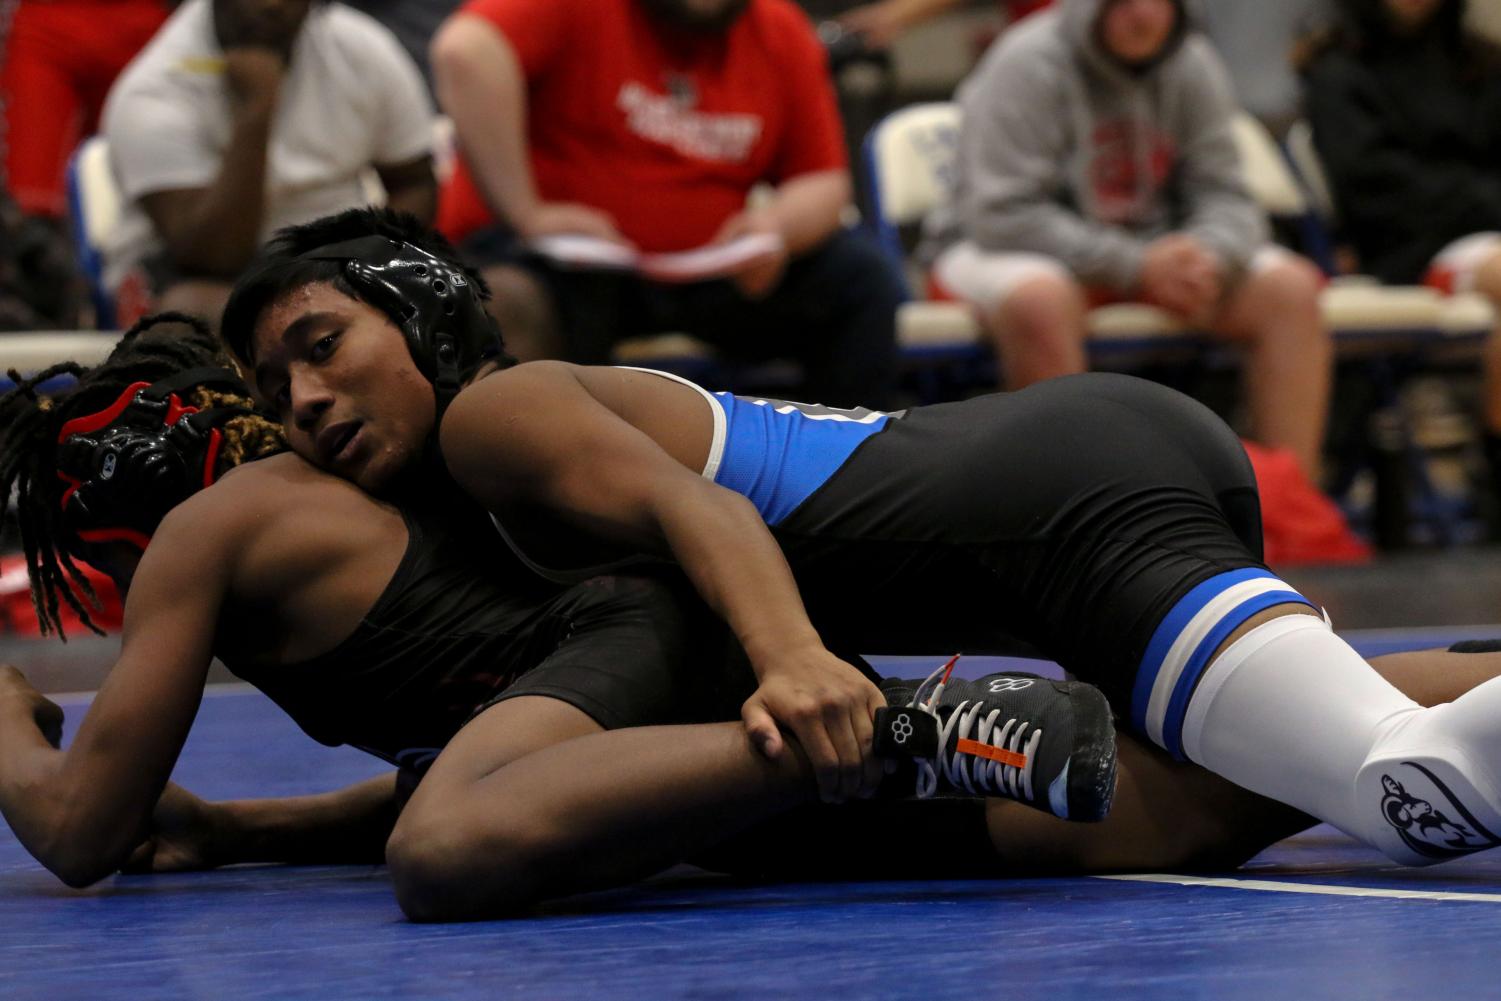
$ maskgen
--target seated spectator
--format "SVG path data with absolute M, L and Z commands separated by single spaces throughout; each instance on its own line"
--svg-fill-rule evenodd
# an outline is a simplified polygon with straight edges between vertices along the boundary
M 368 17 L 339 4 L 305 0 L 187 0 L 117 82 L 107 101 L 103 123 L 114 174 L 126 204 L 123 220 L 106 248 L 106 281 L 118 296 L 123 323 L 152 305 L 217 319 L 232 282 L 263 240 L 278 228 L 367 203 L 366 175 L 373 168 L 385 188 L 388 205 L 431 220 L 437 196 L 431 158 L 433 113 L 419 72 L 391 34 Z
M 5 11 L 0 9 L 0 101 L 4 115 L 0 139 L 4 147 L 4 185 L 21 218 L 7 216 L 4 221 L 6 266 L 15 272 L 1 294 L 30 313 L 29 327 L 76 325 L 79 281 L 73 269 L 73 251 L 66 224 L 65 168 L 79 140 L 95 131 L 100 111 L 112 81 L 167 18 L 167 4 L 159 0 L 21 0 L 13 5 L 7 25 Z M 13 326 L 27 321 L 0 318 L 0 326 Z
M 1246 378 L 1254 435 L 1265 443 L 1291 450 L 1308 476 L 1317 482 L 1330 384 L 1332 347 L 1318 307 L 1321 276 L 1312 264 L 1269 244 L 1265 220 L 1244 186 L 1231 126 L 1235 108 L 1222 65 L 1173 0 L 1065 0 L 1003 35 L 958 92 L 963 114 L 955 199 L 928 220 L 926 253 L 935 254 L 934 281 L 974 305 L 1000 353 L 1006 383 L 1013 388 L 1086 368 L 1086 313 L 1092 304 L 1133 299 L 1161 306 L 1189 323 L 1247 346 Z
M 806 396 L 834 406 L 887 397 L 894 367 L 894 316 L 902 281 L 873 244 L 841 224 L 851 188 L 837 110 L 822 49 L 805 16 L 787 0 L 474 0 L 439 31 L 432 58 L 441 103 L 454 121 L 463 161 L 444 193 L 439 227 L 493 264 L 517 264 L 544 286 L 557 311 L 559 343 L 526 342 L 515 324 L 508 326 L 507 345 L 524 357 L 559 355 L 583 363 L 607 362 L 613 343 L 632 336 L 669 331 L 690 333 L 735 358 L 794 358 L 803 364 Z M 744 236 L 735 246 L 755 249 L 689 281 L 667 282 L 660 271 L 631 269 L 636 256 L 724 246 Z M 592 237 L 591 259 L 615 258 L 610 270 L 530 252 L 559 236 Z M 515 267 L 486 269 L 502 300 L 514 283 Z M 760 183 L 773 186 L 765 202 L 748 207 L 747 196 Z
M 1501 308 L 1501 50 L 1466 29 L 1464 0 L 1343 0 L 1344 20 L 1306 67 L 1307 107 L 1315 141 L 1338 203 L 1342 238 L 1352 246 L 1360 270 L 1399 285 L 1425 281 L 1446 291 L 1479 291 Z M 1487 453 L 1497 488 L 1501 492 L 1501 333 L 1491 334 L 1484 355 L 1483 419 Z

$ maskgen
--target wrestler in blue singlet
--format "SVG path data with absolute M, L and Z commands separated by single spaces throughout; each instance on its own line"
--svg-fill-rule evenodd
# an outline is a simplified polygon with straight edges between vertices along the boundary
M 812 619 L 830 648 L 925 653 L 941 648 L 1015 653 L 1020 643 L 1045 652 L 1070 672 L 1101 687 L 1134 728 L 1178 754 L 1186 705 L 1217 641 L 1258 611 L 1285 602 L 1307 602 L 1261 564 L 1260 514 L 1254 478 L 1240 441 L 1208 408 L 1171 390 L 1134 378 L 1096 373 L 1051 380 L 1025 390 L 887 414 L 712 393 L 671 374 L 652 373 L 692 387 L 709 405 L 715 430 L 702 475 L 751 499 L 783 549 Z M 540 535 L 523 531 L 529 549 Z

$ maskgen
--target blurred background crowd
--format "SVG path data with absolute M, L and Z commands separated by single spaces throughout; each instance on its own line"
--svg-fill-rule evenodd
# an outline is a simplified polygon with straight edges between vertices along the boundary
M 939 400 L 1110 365 L 1172 382 L 1217 406 L 1252 444 L 1276 559 L 1359 560 L 1369 546 L 1484 540 L 1501 522 L 1501 46 L 1501 0 L 875 0 L 403 0 L 0 0 L 0 164 L 0 331 L 116 330 L 159 307 L 216 316 L 237 274 L 275 228 L 376 201 L 431 221 L 485 271 L 508 344 L 519 357 L 668 365 L 726 387 L 841 405 L 893 406 Z

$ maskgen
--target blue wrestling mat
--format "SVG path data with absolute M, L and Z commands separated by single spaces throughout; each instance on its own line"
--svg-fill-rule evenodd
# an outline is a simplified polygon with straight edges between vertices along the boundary
M 383 867 L 241 868 L 185 875 L 115 877 L 86 892 L 68 891 L 30 859 L 8 830 L 0 826 L 0 993 L 5 1001 L 224 999 L 487 999 L 491 998 L 702 999 L 1029 998 L 1146 999 L 1485 998 L 1498 996 L 1497 942 L 1501 940 L 1501 857 L 1482 856 L 1427 870 L 1403 870 L 1326 827 L 1275 846 L 1244 870 L 1214 878 L 1169 876 L 748 886 L 715 877 L 676 873 L 630 889 L 573 898 L 534 918 L 464 925 L 416 926 L 402 920 Z M 356 752 L 315 746 L 260 695 L 230 687 L 211 691 L 174 778 L 208 798 L 280 795 L 329 789 L 382 771 L 382 765 Z M 1369 652 L 1449 642 L 1459 631 L 1435 635 L 1369 635 L 1356 645 Z M 902 660 L 902 674 L 937 662 Z M 84 701 L 64 700 L 75 722 Z

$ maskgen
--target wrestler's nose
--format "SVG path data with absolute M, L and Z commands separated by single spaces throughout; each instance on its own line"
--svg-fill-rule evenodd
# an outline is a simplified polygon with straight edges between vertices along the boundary
M 333 395 L 327 384 L 312 370 L 294 368 L 290 374 L 291 411 L 294 423 L 300 430 L 308 432 L 315 430 L 320 419 L 333 403 Z

